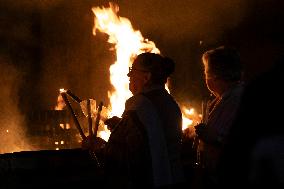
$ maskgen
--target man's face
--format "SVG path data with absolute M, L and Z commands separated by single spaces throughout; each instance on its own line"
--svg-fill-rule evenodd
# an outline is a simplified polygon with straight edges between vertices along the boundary
M 143 87 L 148 83 L 150 79 L 150 75 L 151 73 L 144 68 L 138 63 L 134 62 L 132 66 L 132 67 L 129 68 L 129 72 L 127 75 L 130 79 L 129 86 L 129 90 L 133 93 L 131 94 L 135 95 L 142 91 Z

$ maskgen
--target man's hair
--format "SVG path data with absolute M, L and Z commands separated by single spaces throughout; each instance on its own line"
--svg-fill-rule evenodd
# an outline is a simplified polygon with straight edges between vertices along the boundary
M 153 83 L 160 84 L 164 84 L 167 82 L 167 78 L 173 73 L 175 68 L 175 64 L 173 60 L 167 57 L 163 57 L 163 56 L 158 54 L 146 52 L 146 53 L 139 54 L 134 61 L 135 63 L 139 63 L 145 70 L 149 71 L 152 75 L 151 79 Z
M 227 81 L 237 81 L 241 79 L 242 73 L 242 67 L 240 59 L 240 56 L 237 50 L 231 47 L 220 46 L 220 47 L 206 51 L 203 55 L 202 58 L 204 65 L 208 67 L 208 72 L 212 74 L 217 77 Z

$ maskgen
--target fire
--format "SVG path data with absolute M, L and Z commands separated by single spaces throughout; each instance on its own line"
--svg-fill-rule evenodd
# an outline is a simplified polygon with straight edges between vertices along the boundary
M 108 130 L 106 125 L 103 124 L 103 120 L 107 119 L 107 117 L 122 115 L 124 108 L 125 101 L 132 95 L 129 89 L 129 79 L 127 76 L 129 69 L 133 62 L 133 58 L 144 52 L 150 52 L 159 54 L 160 50 L 156 47 L 154 42 L 144 38 L 140 31 L 133 29 L 131 22 L 127 18 L 118 16 L 119 7 L 115 4 L 110 3 L 108 7 L 93 7 L 92 10 L 95 16 L 94 22 L 93 33 L 95 36 L 97 30 L 108 35 L 109 37 L 108 42 L 115 45 L 116 61 L 109 67 L 110 75 L 110 81 L 114 88 L 114 91 L 108 91 L 108 96 L 111 104 L 107 108 L 103 107 L 101 114 L 102 121 L 100 121 L 97 136 L 102 138 L 107 141 L 110 135 L 110 131 Z M 182 107 L 182 115 L 183 123 L 182 129 L 185 130 L 191 126 L 197 124 L 200 120 L 200 115 L 197 114 L 194 108 L 190 108 Z M 58 95 L 56 110 L 62 110 L 66 105 L 61 95 Z M 60 94 L 66 92 L 82 105 L 84 102 L 74 95 L 68 90 L 60 89 Z M 166 90 L 170 93 L 168 86 L 166 83 Z
M 198 124 L 201 120 L 202 115 L 197 113 L 195 109 L 193 108 L 188 109 L 188 108 L 183 106 L 182 109 L 182 114 L 183 120 L 182 129 L 184 130 L 190 127 L 190 126 Z
M 115 90 L 113 91 L 108 91 L 108 96 L 110 100 L 109 112 L 109 116 L 119 116 L 123 113 L 125 101 L 132 95 L 128 87 L 129 82 L 129 78 L 127 77 L 128 69 L 131 65 L 134 57 L 141 53 L 146 52 L 160 53 L 159 49 L 155 46 L 154 42 L 148 40 L 143 37 L 140 31 L 134 30 L 131 23 L 127 18 L 117 16 L 119 9 L 117 5 L 110 3 L 108 8 L 93 7 L 92 10 L 95 15 L 95 24 L 93 30 L 93 34 L 96 35 L 96 30 L 98 30 L 109 35 L 108 42 L 115 45 L 116 55 L 117 59 L 114 64 L 111 65 L 109 70 L 110 72 L 110 81 L 113 86 Z M 103 131 L 99 131 L 98 135 L 107 141 L 110 133 L 105 126 Z
M 63 110 L 66 105 L 61 95 L 59 94 L 57 98 L 57 105 L 55 106 L 55 110 Z M 63 89 L 58 90 L 61 92 L 59 93 L 66 91 Z
M 122 115 L 125 101 L 131 96 L 131 92 L 128 89 L 129 78 L 127 76 L 129 66 L 131 66 L 133 57 L 144 52 L 160 53 L 159 49 L 155 45 L 153 42 L 143 38 L 141 32 L 133 29 L 131 22 L 126 18 L 117 16 L 119 9 L 117 5 L 111 3 L 109 8 L 102 7 L 104 8 L 96 7 L 92 8 L 92 10 L 95 15 L 95 24 L 93 30 L 93 34 L 95 35 L 97 30 L 104 33 L 108 34 L 109 36 L 108 42 L 115 45 L 117 59 L 115 63 L 110 66 L 110 81 L 113 86 L 115 90 L 112 92 L 108 91 L 108 96 L 110 100 L 111 105 L 110 110 L 112 115 Z
M 61 95 L 61 93 L 66 92 L 66 90 L 62 88 L 58 90 L 60 91 L 58 92 L 60 92 L 57 98 L 57 105 L 55 106 L 55 110 L 63 110 L 66 106 L 65 102 Z M 63 124 L 64 123 L 60 123 L 59 126 L 63 129 L 70 129 L 71 127 L 69 123 Z
M 131 66 L 134 57 L 144 52 L 150 52 L 159 54 L 160 50 L 156 47 L 154 42 L 148 40 L 143 37 L 140 31 L 133 29 L 131 22 L 127 18 L 118 16 L 119 7 L 115 4 L 110 3 L 108 7 L 93 7 L 92 10 L 95 16 L 93 31 L 93 33 L 95 36 L 97 30 L 104 33 L 109 35 L 108 42 L 115 45 L 116 55 L 117 59 L 114 64 L 111 65 L 109 70 L 110 72 L 110 81 L 113 86 L 115 90 L 108 92 L 108 96 L 111 104 L 109 108 L 110 112 L 110 116 L 116 115 L 117 116 L 121 115 L 123 112 L 125 101 L 132 95 L 128 88 L 129 79 L 127 76 L 129 66 Z M 185 129 L 196 122 L 192 119 L 196 118 L 194 109 L 187 110 L 185 107 L 183 110 L 183 129 Z M 170 93 L 167 84 L 165 89 Z M 104 135 L 104 140 L 106 137 Z
M 62 96 L 61 97 L 61 93 L 66 92 L 66 90 L 62 88 L 60 89 L 59 90 L 59 94 L 57 98 L 57 104 L 54 109 L 57 110 L 63 110 L 66 106 L 65 102 Z M 57 125 L 63 129 L 66 129 L 67 130 L 71 128 L 71 127 L 69 123 L 59 123 L 59 125 Z M 57 145 L 60 143 L 56 141 L 55 142 L 54 144 Z M 56 150 L 58 150 L 61 148 L 57 147 L 56 146 Z M 64 140 L 63 143 L 62 142 L 62 141 L 61 140 L 61 144 L 63 144 L 64 144 Z

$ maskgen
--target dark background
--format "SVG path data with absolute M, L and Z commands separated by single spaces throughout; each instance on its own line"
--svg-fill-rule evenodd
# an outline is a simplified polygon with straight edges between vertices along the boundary
M 95 6 L 107 6 L 109 1 L 89 0 L 0 0 L 0 88 L 0 101 L 1 109 L 0 124 L 2 128 L 8 125 L 22 125 L 28 112 L 40 110 L 54 109 L 60 87 L 69 89 L 83 99 L 90 98 L 102 100 L 108 105 L 107 91 L 112 90 L 109 80 L 109 66 L 114 63 L 115 57 L 114 52 L 108 50 L 113 46 L 107 42 L 108 35 L 97 32 L 96 37 L 92 33 L 94 18 L 91 8 Z M 140 30 L 143 36 L 154 42 L 163 54 L 174 59 L 176 63 L 176 70 L 171 81 L 171 92 L 180 104 L 193 106 L 198 109 L 202 98 L 208 94 L 203 79 L 201 56 L 204 51 L 222 45 L 228 45 L 235 46 L 240 52 L 245 71 L 245 80 L 249 81 L 270 68 L 273 64 L 284 52 L 284 26 L 284 0 L 237 0 L 233 1 L 221 0 L 202 1 L 198 0 L 138 0 L 122 0 L 115 2 L 120 6 L 119 16 L 129 18 L 135 30 Z

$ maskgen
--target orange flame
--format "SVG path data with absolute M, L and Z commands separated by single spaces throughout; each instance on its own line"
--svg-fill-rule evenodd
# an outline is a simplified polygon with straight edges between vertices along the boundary
M 55 110 L 63 110 L 66 106 L 65 102 L 61 95 L 61 93 L 67 92 L 66 91 L 66 90 L 62 88 L 58 90 L 60 91 L 58 92 L 60 92 L 57 98 L 57 105 L 55 106 Z M 66 124 L 60 123 L 59 126 L 63 129 L 70 129 L 71 127 L 69 123 L 64 123 Z
M 129 80 L 127 76 L 129 66 L 131 66 L 134 57 L 144 52 L 160 53 L 159 49 L 156 47 L 154 42 L 144 39 L 140 31 L 134 30 L 132 26 L 130 21 L 126 18 L 118 16 L 119 7 L 116 4 L 110 3 L 108 8 L 104 7 L 93 7 L 92 10 L 95 16 L 93 31 L 93 34 L 96 35 L 96 31 L 98 30 L 109 35 L 108 42 L 115 45 L 117 59 L 114 64 L 111 65 L 109 70 L 110 72 L 110 81 L 113 86 L 115 90 L 112 92 L 108 90 L 108 95 L 111 104 L 109 108 L 110 112 L 110 116 L 120 116 L 123 112 L 125 101 L 132 95 L 128 88 Z M 194 124 L 200 120 L 193 108 L 189 110 L 183 107 L 183 130 Z M 105 137 L 106 133 L 102 133 L 104 139 L 109 137 Z M 165 89 L 170 93 L 167 84 Z M 109 130 L 107 134 L 110 134 Z
M 156 48 L 155 44 L 147 39 L 144 39 L 140 31 L 134 30 L 130 21 L 126 18 L 117 16 L 119 9 L 117 5 L 111 3 L 109 8 L 102 7 L 104 8 L 95 7 L 91 9 L 95 15 L 95 24 L 93 30 L 93 34 L 95 35 L 97 30 L 104 33 L 108 34 L 109 36 L 108 42 L 114 44 L 115 44 L 116 54 L 117 59 L 115 63 L 110 66 L 110 79 L 111 83 L 114 87 L 115 91 L 107 93 L 110 100 L 111 105 L 110 110 L 111 114 L 118 116 L 122 114 L 125 101 L 131 96 L 131 92 L 128 90 L 128 86 L 129 80 L 127 76 L 129 66 L 131 66 L 133 57 L 144 52 L 160 53 L 159 49 Z
M 98 29 L 101 32 L 109 35 L 108 42 L 115 45 L 116 54 L 117 60 L 110 67 L 110 81 L 115 90 L 113 91 L 108 91 L 108 96 L 110 100 L 110 104 L 108 108 L 103 107 L 102 113 L 105 118 L 113 116 L 119 116 L 123 113 L 125 101 L 132 95 L 128 88 L 129 80 L 127 76 L 129 66 L 133 63 L 133 58 L 144 52 L 150 52 L 159 54 L 160 50 L 156 47 L 154 42 L 148 40 L 143 37 L 140 31 L 133 29 L 130 21 L 126 18 L 118 16 L 119 7 L 115 4 L 110 3 L 108 8 L 104 7 L 93 7 L 92 10 L 95 16 L 94 22 L 93 33 L 95 36 Z M 197 114 L 193 108 L 182 107 L 182 114 L 183 124 L 182 129 L 185 130 L 191 126 L 197 124 L 200 120 L 201 116 Z M 104 124 L 100 120 L 99 129 L 97 135 L 107 141 L 110 135 L 110 132 Z M 60 89 L 60 93 L 57 100 L 56 110 L 62 110 L 66 105 L 61 95 L 60 94 L 67 91 L 64 89 Z M 170 91 L 166 83 L 166 89 L 170 94 Z
M 61 95 L 62 92 L 66 92 L 65 91 L 64 89 L 59 89 L 60 93 L 57 98 L 57 105 L 55 106 L 55 110 L 63 110 L 66 105 Z
M 183 120 L 182 129 L 184 130 L 193 125 L 194 125 L 198 124 L 201 120 L 201 115 L 196 113 L 195 109 L 193 108 L 187 109 L 189 108 L 183 107 L 182 108 L 182 114 Z

